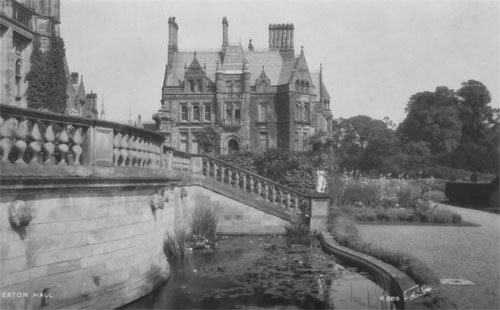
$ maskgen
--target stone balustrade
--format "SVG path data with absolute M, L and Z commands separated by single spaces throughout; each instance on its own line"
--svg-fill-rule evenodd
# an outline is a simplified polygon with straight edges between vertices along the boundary
M 309 197 L 303 193 L 287 187 L 273 181 L 218 159 L 207 155 L 203 155 L 203 175 L 210 178 L 218 181 L 241 191 L 252 194 L 264 200 L 273 204 L 284 211 L 291 214 L 299 214 L 305 217 L 309 217 Z
M 171 166 L 173 171 L 177 172 L 186 173 L 190 173 L 191 171 L 191 154 L 177 151 L 172 151 L 172 161 Z
M 160 167 L 161 148 L 164 138 L 160 134 L 131 126 L 106 121 L 32 110 L 1 104 L 0 109 L 0 157 L 2 162 L 9 162 L 19 165 L 33 164 L 37 165 L 110 166 L 156 168 Z

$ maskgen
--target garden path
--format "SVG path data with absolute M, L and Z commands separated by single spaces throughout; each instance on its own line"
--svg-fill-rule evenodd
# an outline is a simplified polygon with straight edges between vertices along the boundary
M 435 271 L 439 279 L 465 279 L 475 282 L 475 286 L 441 286 L 443 291 L 457 304 L 459 309 L 500 309 L 499 300 L 500 270 L 500 216 L 497 214 L 451 206 L 439 205 L 440 208 L 447 209 L 462 215 L 463 220 L 481 225 L 476 227 L 435 226 L 393 225 L 357 225 L 359 229 L 362 240 L 381 247 L 403 251 L 419 258 Z

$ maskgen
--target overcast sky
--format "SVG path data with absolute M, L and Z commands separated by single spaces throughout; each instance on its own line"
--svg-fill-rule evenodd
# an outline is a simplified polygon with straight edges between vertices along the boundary
M 411 95 L 421 91 L 433 91 L 437 85 L 458 89 L 463 81 L 474 79 L 483 82 L 492 94 L 492 106 L 499 107 L 500 85 L 500 2 L 496 0 L 437 0 L 363 1 L 249 0 L 244 1 L 224 0 L 213 1 L 203 0 L 61 0 L 61 33 L 66 45 L 66 55 L 70 69 L 83 75 L 87 92 L 98 92 L 99 111 L 103 93 L 107 120 L 127 121 L 130 108 L 134 119 L 141 113 L 143 121 L 151 121 L 151 115 L 160 108 L 161 90 L 167 57 L 168 31 L 168 17 L 175 16 L 179 27 L 178 41 L 180 50 L 218 49 L 222 43 L 222 17 L 227 16 L 229 24 L 229 42 L 240 43 L 246 48 L 251 38 L 256 49 L 268 47 L 268 25 L 276 23 L 295 23 L 295 49 L 297 53 L 303 45 L 309 69 L 316 72 L 323 63 L 324 80 L 332 98 L 332 109 L 335 118 L 365 115 L 379 119 L 386 116 L 397 122 L 405 118 L 404 109 Z

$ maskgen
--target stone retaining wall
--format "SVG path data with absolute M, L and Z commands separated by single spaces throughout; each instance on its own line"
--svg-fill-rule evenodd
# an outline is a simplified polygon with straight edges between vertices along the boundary
M 35 186 L 26 186 L 22 189 L 3 189 L 0 201 L 0 309 L 74 308 L 109 309 L 118 307 L 150 292 L 168 278 L 170 272 L 168 263 L 163 252 L 163 242 L 165 233 L 174 229 L 175 206 L 167 203 L 164 207 L 153 212 L 151 206 L 151 198 L 159 186 L 144 184 L 123 184 L 97 184 L 94 188 L 82 187 L 66 188 Z M 26 227 L 12 225 L 9 221 L 16 209 L 31 214 L 31 220 Z
M 213 208 L 219 217 L 217 232 L 223 234 L 285 234 L 285 227 L 289 222 L 281 218 L 266 212 L 249 206 L 228 196 L 210 190 L 200 185 L 193 185 L 191 186 L 185 186 L 180 189 L 175 189 L 180 191 L 184 190 L 183 206 L 184 218 L 184 223 L 190 223 L 193 210 L 197 206 Z

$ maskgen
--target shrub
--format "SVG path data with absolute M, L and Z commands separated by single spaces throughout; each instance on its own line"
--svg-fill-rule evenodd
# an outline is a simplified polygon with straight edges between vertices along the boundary
M 372 210 L 368 209 L 364 209 L 364 210 L 355 214 L 355 219 L 359 221 L 375 221 L 377 218 L 377 214 Z
M 376 212 L 377 219 L 380 221 L 390 221 L 391 219 L 391 218 L 386 210 L 382 209 L 377 209 Z
M 374 182 L 355 182 L 351 183 L 348 183 L 345 187 L 342 199 L 342 203 L 350 205 L 356 202 L 360 202 L 367 206 L 371 205 L 378 200 L 379 196 L 379 186 Z
M 402 221 L 412 222 L 414 219 L 414 213 L 412 210 L 406 209 L 399 209 L 397 213 L 397 220 Z
M 286 233 L 287 243 L 292 244 L 298 244 L 309 245 L 311 244 L 311 240 L 310 229 L 308 225 L 303 224 L 299 225 L 295 224 L 290 224 L 292 225 L 286 225 L 285 227 Z
M 435 208 L 431 211 L 430 216 L 431 214 L 430 218 L 431 222 L 436 223 L 449 223 L 453 222 L 453 213 L 449 211 L 445 210 L 442 210 Z
M 212 208 L 204 207 L 197 206 L 194 210 L 192 214 L 192 221 L 191 226 L 193 237 L 200 237 L 205 238 L 214 241 L 218 223 L 218 217 L 216 213 Z

